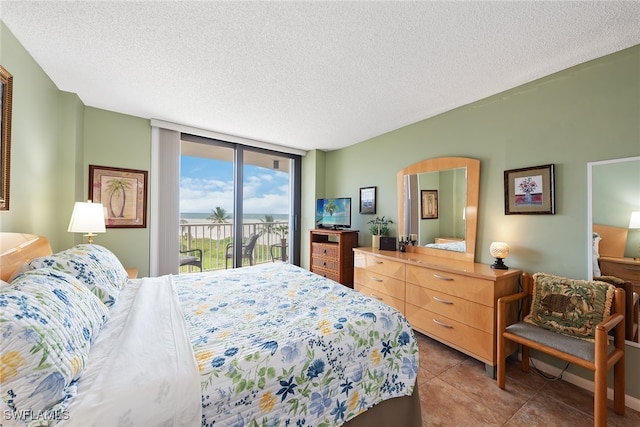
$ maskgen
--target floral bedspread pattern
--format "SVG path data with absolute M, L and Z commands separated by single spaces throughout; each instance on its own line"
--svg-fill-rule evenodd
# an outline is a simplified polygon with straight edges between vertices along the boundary
M 300 268 L 287 264 L 264 264 L 257 266 L 225 271 L 215 275 L 198 273 L 176 276 L 174 281 L 188 327 L 202 382 L 202 426 L 339 426 L 376 404 L 390 398 L 412 394 L 418 370 L 418 349 L 412 329 L 402 314 L 383 303 Z

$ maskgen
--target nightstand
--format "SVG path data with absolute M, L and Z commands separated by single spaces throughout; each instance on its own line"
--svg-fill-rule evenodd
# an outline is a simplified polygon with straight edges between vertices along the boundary
M 636 261 L 632 258 L 599 257 L 599 263 L 602 276 L 614 276 L 633 283 L 634 287 L 634 291 L 640 294 L 640 261 Z
M 138 277 L 138 268 L 132 267 L 130 267 L 125 269 L 128 275 L 129 279 L 134 279 Z

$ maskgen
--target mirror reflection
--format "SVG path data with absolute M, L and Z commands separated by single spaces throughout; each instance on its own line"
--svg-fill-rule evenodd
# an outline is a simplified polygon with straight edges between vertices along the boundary
M 640 226 L 634 223 L 635 212 L 640 212 L 640 188 L 637 184 L 640 180 L 640 156 L 588 163 L 588 194 L 589 198 L 588 213 L 589 236 L 591 237 L 591 247 L 589 251 L 588 278 L 613 280 L 617 286 L 624 287 L 627 299 L 626 336 L 628 342 L 638 343 L 638 314 L 640 287 Z
M 406 234 L 416 234 L 418 238 L 417 245 L 438 249 L 465 252 L 466 248 L 465 240 L 466 194 L 466 167 L 437 171 L 405 175 L 405 204 Z
M 409 166 L 398 172 L 397 180 L 398 190 L 398 229 L 400 235 L 414 235 L 418 237 L 416 245 L 407 247 L 407 251 L 474 262 L 475 250 L 480 160 L 458 157 L 444 157 L 424 160 Z

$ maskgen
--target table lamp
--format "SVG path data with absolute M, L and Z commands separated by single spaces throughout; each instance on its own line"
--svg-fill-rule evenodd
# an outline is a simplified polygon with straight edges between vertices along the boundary
M 507 243 L 501 242 L 492 242 L 489 249 L 491 256 L 495 257 L 495 262 L 491 266 L 491 268 L 496 269 L 508 269 L 508 267 L 503 263 L 503 259 L 507 257 L 509 253 L 509 247 Z
M 90 201 L 86 202 L 76 202 L 73 210 L 68 229 L 68 232 L 83 233 L 88 239 L 88 243 L 92 245 L 95 233 L 102 233 L 106 232 L 105 221 L 104 208 L 101 203 L 93 203 Z

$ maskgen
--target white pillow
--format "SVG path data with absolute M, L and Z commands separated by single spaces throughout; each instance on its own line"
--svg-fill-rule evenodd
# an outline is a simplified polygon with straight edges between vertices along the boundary
M 592 253 L 593 271 L 593 277 L 601 276 L 601 272 L 599 266 L 599 244 L 602 239 L 598 233 L 593 232 L 592 244 L 592 248 L 593 254 Z

